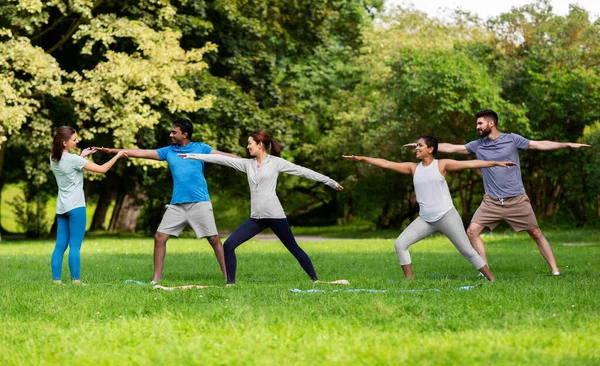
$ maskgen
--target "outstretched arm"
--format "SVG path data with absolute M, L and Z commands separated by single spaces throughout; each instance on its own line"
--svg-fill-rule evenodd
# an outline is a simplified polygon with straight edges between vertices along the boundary
M 181 157 L 187 159 L 191 159 L 203 161 L 209 163 L 213 163 L 230 167 L 248 174 L 247 168 L 249 159 L 245 159 L 234 157 L 227 156 L 223 154 L 213 153 L 212 152 L 209 154 L 177 154 Z
M 220 151 L 218 150 L 214 149 L 209 153 L 212 154 L 217 154 L 230 157 L 233 158 L 241 158 L 238 156 L 233 154 Z
M 439 165 L 442 171 L 455 171 L 467 169 L 483 168 L 487 168 L 495 166 L 498 166 L 506 168 L 517 165 L 513 162 L 488 161 L 478 160 L 470 160 L 460 161 L 449 159 L 439 159 Z
M 392 170 L 398 172 L 402 174 L 410 175 L 414 174 L 417 165 L 416 163 L 408 162 L 398 163 L 389 161 L 384 159 L 367 157 L 363 156 L 353 156 L 355 155 L 345 156 L 343 155 L 344 158 L 352 160 L 361 161 L 371 165 L 383 168 Z
M 105 173 L 115 164 L 117 160 L 123 157 L 128 158 L 127 154 L 123 151 L 119 151 L 114 157 L 107 162 L 102 165 L 99 165 L 91 161 L 87 163 L 83 167 L 83 169 L 99 173 Z
M 461 145 L 445 143 L 439 143 L 437 152 L 446 153 L 468 154 L 469 154 L 468 150 L 467 150 L 465 145 Z M 416 148 L 417 144 L 418 143 L 411 143 L 403 145 L 403 147 L 410 148 Z
M 277 170 L 284 173 L 299 176 L 319 182 L 339 191 L 343 189 L 341 185 L 334 180 L 322 174 L 296 164 L 290 162 L 284 159 L 280 158 L 276 158 Z
M 155 160 L 159 160 L 159 156 L 157 150 L 135 149 L 120 149 L 114 148 L 96 147 L 93 149 L 107 153 L 113 154 L 117 154 L 118 152 L 122 151 L 129 157 L 138 158 L 142 158 Z
M 571 148 L 592 147 L 588 144 L 575 143 L 567 142 L 557 142 L 545 140 L 539 141 L 530 141 L 528 148 L 529 150 L 548 151 L 556 150 L 561 149 Z

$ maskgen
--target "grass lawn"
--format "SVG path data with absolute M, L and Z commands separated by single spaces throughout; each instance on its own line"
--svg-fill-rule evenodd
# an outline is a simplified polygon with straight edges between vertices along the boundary
M 294 259 L 278 241 L 254 240 L 238 248 L 238 285 L 225 289 L 214 257 L 206 240 L 173 239 L 169 242 L 163 285 L 212 284 L 215 288 L 168 291 L 156 290 L 150 285 L 125 284 L 128 279 L 149 282 L 152 271 L 152 238 L 87 238 L 82 249 L 82 278 L 89 286 L 52 285 L 49 262 L 54 243 L 50 241 L 0 242 L 0 365 L 49 364 L 106 365 L 153 364 L 417 364 L 451 365 L 462 364 L 599 365 L 600 357 L 600 231 L 546 231 L 564 275 L 551 277 L 550 272 L 532 241 L 525 234 L 497 234 L 485 237 L 491 268 L 498 281 L 487 284 L 444 237 L 432 237 L 411 247 L 415 281 L 404 280 L 390 239 L 331 240 L 299 242 L 312 259 L 321 280 L 348 279 L 351 286 L 313 285 Z M 290 292 L 291 288 L 303 290 L 317 289 L 325 292 Z M 69 277 L 65 256 L 64 279 Z M 387 290 L 383 292 L 359 291 L 355 289 Z M 477 286 L 469 290 L 458 290 L 464 286 Z

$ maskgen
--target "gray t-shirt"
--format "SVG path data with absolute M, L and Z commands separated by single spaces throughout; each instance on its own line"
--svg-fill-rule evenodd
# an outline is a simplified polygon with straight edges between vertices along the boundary
M 75 208 L 86 206 L 83 188 L 84 177 L 83 172 L 83 168 L 89 161 L 79 155 L 63 152 L 61 159 L 58 163 L 54 162 L 50 159 L 51 169 L 55 176 L 58 187 L 58 194 L 56 208 L 56 214 L 63 214 Z
M 477 159 L 487 161 L 509 161 L 514 162 L 518 165 L 507 168 L 499 167 L 493 167 L 482 169 L 482 173 L 485 193 L 495 198 L 507 198 L 525 194 L 521 173 L 519 155 L 519 149 L 527 149 L 531 141 L 519 135 L 511 133 L 501 133 L 499 137 L 492 141 L 487 137 L 467 143 L 465 146 L 468 152 L 476 155 Z

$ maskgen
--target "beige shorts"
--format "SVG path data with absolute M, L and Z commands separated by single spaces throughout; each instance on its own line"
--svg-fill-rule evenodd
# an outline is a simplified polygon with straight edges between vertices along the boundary
M 204 202 L 189 203 L 170 205 L 166 205 L 166 211 L 157 230 L 159 232 L 178 237 L 185 227 L 189 224 L 196 234 L 197 238 L 213 236 L 218 234 L 214 218 L 212 204 L 209 200 Z
M 521 195 L 501 200 L 493 198 L 487 194 L 485 194 L 482 202 L 470 222 L 489 228 L 491 230 L 497 227 L 501 221 L 505 221 L 516 231 L 529 230 L 538 227 L 537 220 L 527 195 Z

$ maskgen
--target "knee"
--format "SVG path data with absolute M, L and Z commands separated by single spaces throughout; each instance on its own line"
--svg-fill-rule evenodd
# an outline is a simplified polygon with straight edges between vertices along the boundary
M 467 237 L 471 240 L 479 238 L 480 235 L 482 230 L 470 224 L 466 231 Z
M 235 244 L 230 241 L 225 241 L 224 245 L 223 243 L 223 248 L 225 252 L 229 252 L 230 253 L 234 252 L 235 248 L 236 248 Z
M 214 236 L 207 237 L 207 239 L 211 246 L 216 247 L 214 246 L 222 245 L 220 238 L 218 235 L 212 235 Z
M 395 240 L 394 245 L 396 251 L 399 252 L 408 250 L 408 242 L 407 242 L 401 238 L 399 238 Z
M 154 236 L 154 239 L 155 245 L 165 245 L 169 237 L 169 235 L 164 233 L 158 232 L 156 232 Z
M 543 236 L 541 230 L 537 227 L 529 230 L 528 229 L 528 233 L 532 239 L 537 240 L 542 238 Z

